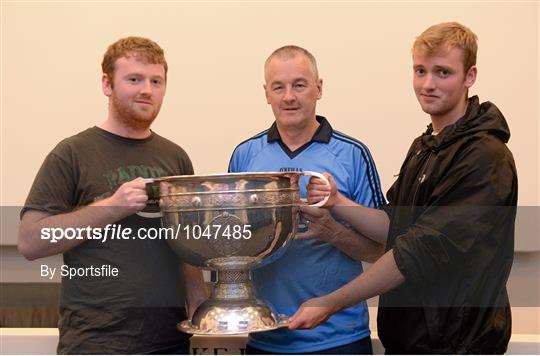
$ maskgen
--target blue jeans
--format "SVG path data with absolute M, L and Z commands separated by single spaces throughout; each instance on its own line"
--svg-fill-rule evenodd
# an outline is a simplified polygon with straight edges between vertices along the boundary
M 325 355 L 326 354 L 342 355 L 365 354 L 373 354 L 372 344 L 369 336 L 365 338 L 352 343 L 328 349 L 326 349 L 308 353 L 300 353 L 303 354 L 310 354 L 314 355 L 319 354 Z M 262 350 L 247 345 L 246 350 L 246 354 L 261 354 L 265 355 L 272 354 L 280 354 L 276 353 Z M 291 353 L 285 353 L 288 354 L 293 354 Z

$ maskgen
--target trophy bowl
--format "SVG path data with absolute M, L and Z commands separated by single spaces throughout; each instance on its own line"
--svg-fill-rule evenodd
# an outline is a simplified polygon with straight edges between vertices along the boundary
M 286 315 L 276 315 L 271 306 L 258 296 L 251 282 L 250 270 L 272 262 L 281 256 L 296 233 L 300 201 L 299 180 L 302 175 L 325 177 L 315 172 L 266 172 L 262 173 L 235 173 L 198 176 L 174 176 L 150 180 L 159 184 L 162 226 L 175 232 L 174 239 L 166 239 L 173 250 L 183 261 L 192 265 L 211 269 L 217 271 L 217 280 L 209 298 L 197 308 L 191 320 L 182 321 L 177 327 L 182 331 L 193 334 L 228 334 L 247 333 L 270 330 L 289 325 Z M 324 205 L 323 200 L 315 206 Z

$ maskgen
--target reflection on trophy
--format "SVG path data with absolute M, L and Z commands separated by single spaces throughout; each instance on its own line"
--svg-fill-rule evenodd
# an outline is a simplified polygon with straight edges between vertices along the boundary
M 217 271 L 217 281 L 209 299 L 199 306 L 192 319 L 181 322 L 178 327 L 185 332 L 195 334 L 229 334 L 264 331 L 286 326 L 289 319 L 284 315 L 276 315 L 272 307 L 258 297 L 251 282 L 250 269 L 272 262 L 283 254 L 290 239 L 294 237 L 297 227 L 298 207 L 300 203 L 299 178 L 303 175 L 323 176 L 315 172 L 288 173 L 241 173 L 200 176 L 176 176 L 156 179 L 160 186 L 160 205 L 163 227 L 178 230 L 177 238 L 167 240 L 176 254 L 186 262 L 196 266 L 210 268 Z

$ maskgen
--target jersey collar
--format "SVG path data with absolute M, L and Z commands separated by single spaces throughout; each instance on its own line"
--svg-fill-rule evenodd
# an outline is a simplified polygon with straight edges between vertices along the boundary
M 327 119 L 325 117 L 317 115 L 316 118 L 320 125 L 310 141 L 306 143 L 294 151 L 292 151 L 285 145 L 281 139 L 277 126 L 275 121 L 268 131 L 267 142 L 269 143 L 277 141 L 285 153 L 292 159 L 294 158 L 303 151 L 307 148 L 314 142 L 329 143 L 333 132 L 333 130 Z
M 333 130 L 330 124 L 326 118 L 317 114 L 316 119 L 320 124 L 312 139 L 307 143 L 314 142 L 328 143 L 330 141 Z M 268 131 L 268 143 L 278 141 L 282 142 L 277 126 L 275 121 Z

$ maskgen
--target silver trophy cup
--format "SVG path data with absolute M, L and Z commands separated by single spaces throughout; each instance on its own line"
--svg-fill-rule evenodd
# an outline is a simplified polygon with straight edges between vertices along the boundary
M 217 281 L 209 298 L 198 307 L 192 319 L 181 322 L 177 327 L 182 331 L 193 334 L 232 334 L 265 331 L 287 326 L 289 317 L 276 314 L 270 305 L 258 297 L 251 281 L 250 270 L 272 262 L 281 256 L 289 242 L 296 233 L 300 201 L 299 180 L 301 175 L 316 176 L 326 180 L 321 174 L 314 172 L 272 172 L 268 173 L 239 173 L 199 176 L 177 176 L 160 178 L 146 181 L 159 183 L 162 226 L 176 232 L 176 238 L 167 240 L 172 248 L 182 260 L 192 265 L 212 269 L 217 272 Z M 322 201 L 313 206 L 322 206 L 326 201 Z

